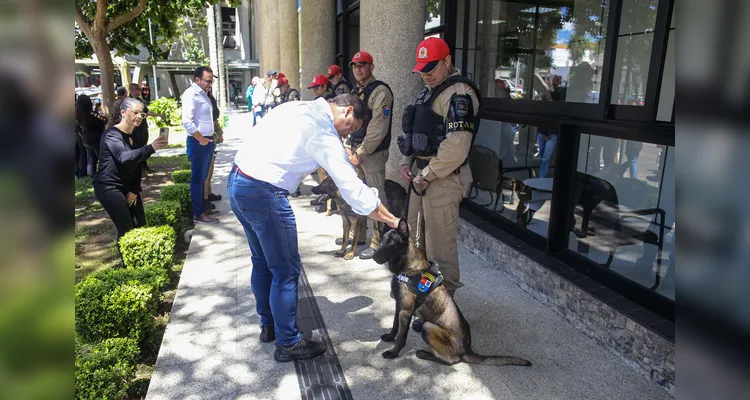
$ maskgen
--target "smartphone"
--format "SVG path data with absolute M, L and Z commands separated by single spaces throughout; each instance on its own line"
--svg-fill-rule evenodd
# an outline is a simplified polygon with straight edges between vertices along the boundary
M 160 127 L 159 137 L 161 137 L 168 138 L 169 132 L 169 128 L 167 127 L 162 127 L 161 129 Z

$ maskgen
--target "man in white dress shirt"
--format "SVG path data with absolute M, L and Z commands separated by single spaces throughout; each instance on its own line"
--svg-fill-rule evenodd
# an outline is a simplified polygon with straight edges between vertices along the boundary
M 214 126 L 213 107 L 207 93 L 213 82 L 213 73 L 209 67 L 201 66 L 194 71 L 194 83 L 189 86 L 182 95 L 182 124 L 185 128 L 187 133 L 186 151 L 191 164 L 191 172 L 190 191 L 192 203 L 194 222 L 215 223 L 220 221 L 212 216 L 218 214 L 219 210 L 208 210 L 206 202 L 203 195 L 204 191 L 204 185 L 208 175 L 214 148 L 213 136 L 214 132 Z
M 298 187 L 302 180 L 320 166 L 326 170 L 338 187 L 342 196 L 357 214 L 364 215 L 395 228 L 399 221 L 379 201 L 377 189 L 369 188 L 358 178 L 343 146 L 342 139 L 363 125 L 366 106 L 357 96 L 344 94 L 333 99 L 284 103 L 265 116 L 247 136 L 235 159 L 235 164 L 228 178 L 228 193 L 232 209 L 244 228 L 252 253 L 251 259 L 253 265 L 251 285 L 256 301 L 256 309 L 261 318 L 260 341 L 269 342 L 276 340 L 274 359 L 281 362 L 317 357 L 325 352 L 325 343 L 302 338 L 296 326 L 297 289 L 301 266 L 295 217 L 287 195 Z

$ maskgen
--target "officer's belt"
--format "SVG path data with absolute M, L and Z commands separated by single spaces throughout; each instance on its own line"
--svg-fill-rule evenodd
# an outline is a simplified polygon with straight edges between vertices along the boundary
M 429 165 L 429 161 L 434 157 L 431 157 L 427 159 L 416 157 L 415 156 L 414 160 L 417 167 L 421 170 L 425 168 Z M 461 166 L 466 165 L 468 158 L 464 163 L 455 170 L 452 172 L 455 174 L 459 174 L 460 172 Z

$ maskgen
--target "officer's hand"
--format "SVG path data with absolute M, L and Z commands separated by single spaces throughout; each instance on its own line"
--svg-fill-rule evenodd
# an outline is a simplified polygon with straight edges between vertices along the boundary
M 413 178 L 412 177 L 411 173 L 411 169 L 409 165 L 405 164 L 406 165 L 402 165 L 401 170 L 402 175 L 406 181 L 411 182 Z
M 356 167 L 360 166 L 360 162 L 357 155 L 355 154 L 353 154 L 348 157 L 350 163 Z
M 415 187 L 422 189 L 420 190 L 422 191 L 426 190 L 429 185 L 429 182 L 423 179 L 421 175 L 419 175 L 413 179 L 413 184 L 414 182 Z

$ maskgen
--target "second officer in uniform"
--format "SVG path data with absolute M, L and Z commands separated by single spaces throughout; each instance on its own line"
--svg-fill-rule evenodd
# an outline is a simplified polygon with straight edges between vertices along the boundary
M 352 68 L 358 84 L 352 92 L 364 101 L 368 109 L 364 124 L 361 129 L 350 134 L 349 138 L 352 154 L 349 158 L 353 165 L 361 167 L 365 175 L 365 181 L 369 187 L 377 188 L 381 202 L 385 203 L 386 199 L 384 190 L 386 168 L 391 140 L 391 110 L 393 106 L 393 94 L 388 85 L 373 76 L 374 65 L 372 56 L 364 50 L 356 53 L 349 64 Z M 373 257 L 374 253 L 380 246 L 380 234 L 377 224 L 373 224 L 372 234 L 370 246 L 360 255 L 360 259 L 369 259 Z
M 331 90 L 336 96 L 342 94 L 351 93 L 352 87 L 350 83 L 343 77 L 342 70 L 338 65 L 334 64 L 328 68 L 328 79 L 332 85 Z
M 401 173 L 407 181 L 412 181 L 420 196 L 411 191 L 408 214 L 409 224 L 412 228 L 412 237 L 429 260 L 437 262 L 444 278 L 444 284 L 452 296 L 461 286 L 458 261 L 457 238 L 459 215 L 459 205 L 469 188 L 473 178 L 467 160 L 472 143 L 477 130 L 480 92 L 472 81 L 462 76 L 452 63 L 449 47 L 443 39 L 429 38 L 419 44 L 416 51 L 416 65 L 412 72 L 419 72 L 425 84 L 414 105 L 407 106 L 404 113 L 402 126 L 405 134 L 398 137 L 399 150 L 404 154 Z

